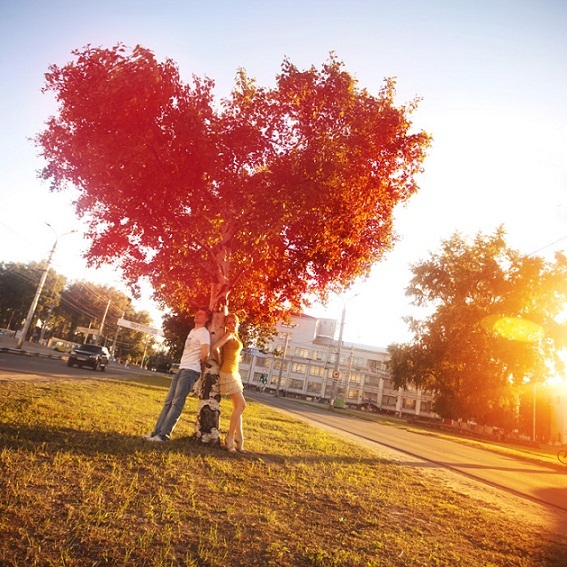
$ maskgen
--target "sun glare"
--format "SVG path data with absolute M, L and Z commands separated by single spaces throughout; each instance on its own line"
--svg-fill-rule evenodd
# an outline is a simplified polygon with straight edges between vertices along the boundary
M 482 321 L 484 328 L 505 338 L 522 342 L 536 342 L 544 338 L 545 334 L 543 327 L 529 320 L 517 317 L 489 317 Z
M 563 386 L 566 390 L 567 388 L 567 378 L 560 376 L 556 376 L 549 378 L 546 382 L 546 384 L 553 386 Z

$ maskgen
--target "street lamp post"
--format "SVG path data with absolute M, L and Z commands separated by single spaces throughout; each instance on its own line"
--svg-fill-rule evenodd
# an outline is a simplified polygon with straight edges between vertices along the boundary
M 343 335 L 346 317 L 346 306 L 347 302 L 353 299 L 359 295 L 358 293 L 343 301 L 343 306 L 340 325 L 339 336 L 337 352 L 337 356 L 335 361 L 332 386 L 331 387 L 330 408 L 334 407 L 336 391 L 336 384 L 340 375 L 339 371 L 340 359 L 341 352 L 343 343 Z
M 285 339 L 282 357 L 280 363 L 280 367 L 279 371 L 276 392 L 276 397 L 279 397 L 280 393 L 280 388 L 282 376 L 283 369 L 286 355 L 290 333 L 286 332 L 284 333 Z
M 279 370 L 276 391 L 275 396 L 279 397 L 283 369 L 287 351 L 289 339 L 291 335 L 289 332 L 282 332 L 278 335 L 285 335 L 285 340 L 283 353 L 281 361 L 281 365 Z M 292 323 L 287 324 L 286 322 L 281 324 L 282 327 L 293 328 L 297 326 L 296 324 Z
M 57 237 L 50 252 L 33 300 L 26 318 L 23 329 L 17 343 L 16 348 L 21 349 L 22 347 L 30 327 L 42 290 L 45 283 L 51 262 L 57 245 L 59 240 L 62 236 L 76 232 L 76 230 L 74 230 Z M 49 228 L 54 229 L 47 223 L 46 223 Z
M 119 323 L 120 319 L 117 322 L 115 335 L 111 349 L 111 353 L 113 358 L 117 357 L 116 356 L 116 345 L 120 327 Z M 125 318 L 125 311 L 123 311 L 121 319 Z
M 107 303 L 105 311 L 102 319 L 101 322 L 98 334 L 96 341 L 96 344 L 99 344 L 99 342 L 102 336 L 104 326 L 109 309 L 111 302 L 110 298 Z
M 348 363 L 349 361 L 348 367 L 345 378 L 343 382 L 345 385 L 345 400 L 348 400 L 349 398 L 350 381 L 351 377 L 353 361 L 354 345 L 352 345 L 350 354 L 348 358 Z

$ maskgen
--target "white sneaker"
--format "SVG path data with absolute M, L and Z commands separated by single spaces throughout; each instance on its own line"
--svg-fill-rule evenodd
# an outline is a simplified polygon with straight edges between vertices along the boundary
M 152 437 L 151 436 L 146 439 L 147 441 L 151 442 L 162 443 L 166 441 L 166 439 L 163 439 L 161 436 L 157 435 Z

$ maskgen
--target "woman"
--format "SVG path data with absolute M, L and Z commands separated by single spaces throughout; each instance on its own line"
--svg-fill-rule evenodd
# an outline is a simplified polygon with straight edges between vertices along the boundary
M 243 346 L 238 336 L 239 318 L 234 314 L 228 314 L 225 318 L 225 327 L 226 331 L 222 338 L 212 347 L 213 352 L 221 365 L 219 376 L 219 389 L 221 394 L 230 395 L 233 409 L 226 438 L 226 447 L 229 452 L 245 452 L 242 425 L 242 416 L 246 403 L 243 393 L 243 386 L 239 372 L 240 353 Z

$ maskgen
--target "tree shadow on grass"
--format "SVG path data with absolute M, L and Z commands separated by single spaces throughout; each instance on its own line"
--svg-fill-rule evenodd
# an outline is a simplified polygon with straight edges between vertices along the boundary
M 107 379 L 121 383 L 119 384 L 129 384 L 146 389 L 163 391 L 163 390 L 167 391 L 171 384 L 171 377 L 159 375 L 143 376 L 129 375 L 126 377 L 111 377 Z
M 248 450 L 244 453 L 229 453 L 219 443 L 211 444 L 204 444 L 190 436 L 181 436 L 164 443 L 151 443 L 144 440 L 142 436 L 95 430 L 82 430 L 64 427 L 42 426 L 44 425 L 29 426 L 10 423 L 0 423 L 0 449 L 9 449 L 34 453 L 39 451 L 50 454 L 63 452 L 86 457 L 95 457 L 101 455 L 126 456 L 146 452 L 166 452 L 183 453 L 194 456 L 214 455 L 221 458 L 232 459 L 244 459 L 274 465 L 294 465 L 300 463 L 328 462 L 344 464 L 365 464 L 372 467 L 378 464 L 397 463 L 378 457 L 363 459 L 353 457 L 332 455 L 319 457 L 296 455 L 291 456 L 274 453 L 265 453 Z
M 110 431 L 93 430 L 89 431 L 63 427 L 55 427 L 38 425 L 34 426 L 0 423 L 0 448 L 5 448 L 35 452 L 39 450 L 49 453 L 64 452 L 83 456 L 94 457 L 101 455 L 126 456 L 146 450 L 162 449 L 188 452 L 210 452 L 212 447 L 198 444 L 189 438 L 169 442 L 159 446 L 144 441 L 142 437 Z

